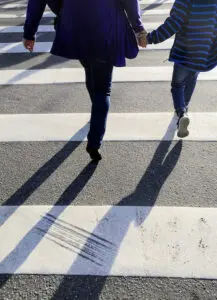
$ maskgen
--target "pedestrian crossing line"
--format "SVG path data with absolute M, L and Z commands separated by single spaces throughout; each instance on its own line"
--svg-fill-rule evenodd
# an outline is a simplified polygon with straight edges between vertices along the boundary
M 0 33 L 23 33 L 23 26 L 0 26 Z M 52 25 L 40 25 L 38 28 L 38 32 L 54 32 L 54 26 Z M 154 22 L 150 23 L 143 23 L 144 27 L 148 30 L 158 29 L 157 28 L 163 23 L 157 22 Z
M 169 15 L 170 11 L 170 9 L 150 9 L 148 10 L 143 10 L 142 14 L 144 15 L 142 16 L 151 15 Z
M 0 26 L 0 33 L 23 33 L 23 26 Z M 38 32 L 54 32 L 54 26 L 52 25 L 40 25 L 38 29 Z
M 84 83 L 85 79 L 84 72 L 83 68 L 60 68 L 58 69 L 46 69 L 24 70 L 18 70 L 20 69 L 12 70 L 0 70 L 0 85 L 14 85 L 18 84 L 21 85 L 30 84 L 34 85 L 39 84 L 83 83 Z M 159 66 L 154 66 L 152 67 L 135 67 L 115 68 L 113 76 L 113 82 L 165 82 L 169 81 L 170 83 L 172 77 L 173 67 L 167 66 L 163 67 Z M 208 72 L 201 73 L 198 78 L 199 81 L 217 81 L 217 69 L 213 69 L 212 71 Z
M 0 52 L 1 54 L 20 53 L 28 53 L 28 52 L 23 46 L 22 42 L 18 42 L 16 43 L 0 43 Z M 170 50 L 174 42 L 174 39 L 170 39 L 158 45 L 148 45 L 148 46 L 145 50 L 144 48 L 140 49 L 141 51 L 160 50 Z M 53 42 L 36 42 L 33 53 L 46 53 L 50 52 Z
M 151 0 L 143 0 L 139 2 L 139 3 L 143 5 L 148 4 L 169 4 L 174 3 L 174 0 L 159 0 L 155 1 Z M 14 9 L 21 8 L 25 8 L 28 6 L 24 3 L 10 3 L 0 6 L 0 8 L 7 9 Z
M 174 3 L 174 0 L 142 0 L 138 2 L 140 3 L 138 4 L 143 5 L 153 5 L 162 4 L 160 5 L 166 4 L 170 4 Z
M 216 235 L 217 221 L 217 208 L 168 207 L 102 206 L 29 206 L 14 207 L 0 206 L 0 219 L 4 221 L 7 217 L 7 213 L 14 209 L 14 213 L 0 228 L 0 238 L 3 242 L 0 248 L 0 274 L 54 274 L 116 276 L 175 277 L 196 278 L 217 279 L 217 239 Z
M 89 126 L 84 126 L 89 123 L 90 113 L 59 113 L 57 114 L 28 114 L 0 115 L 0 142 L 59 141 L 86 141 L 86 137 L 88 132 Z M 163 112 L 161 113 L 110 113 L 108 119 L 107 130 L 104 139 L 106 141 L 134 141 L 173 140 L 180 140 L 175 135 L 177 120 L 173 113 L 167 113 Z M 184 140 L 193 141 L 217 141 L 217 113 L 190 113 L 191 120 L 190 135 Z M 76 134 L 81 128 L 85 128 L 80 135 Z
M 27 6 L 27 4 L 23 3 L 10 3 L 0 6 L 0 8 L 5 9 L 15 9 L 19 8 L 17 9 L 26 8 Z
M 12 19 L 20 17 L 19 16 L 15 14 L 10 14 L 0 13 L 0 19 Z
M 170 9 L 144 9 L 143 11 L 142 9 L 142 14 L 145 15 L 168 15 L 170 11 Z M 49 12 L 45 12 L 43 15 L 43 17 L 54 17 L 55 15 L 54 13 L 47 11 Z M 26 13 L 25 15 L 22 16 L 25 17 L 26 17 Z
M 142 12 L 143 15 L 168 15 L 170 11 L 170 9 L 144 9 Z M 15 14 L 12 14 L 0 13 L 0 19 L 3 19 L 26 18 L 26 14 L 19 15 Z M 50 18 L 54 18 L 55 16 L 55 14 L 54 13 L 50 11 L 46 11 L 45 13 L 44 11 L 43 17 Z
M 1 54 L 12 53 L 28 53 L 28 52 L 24 47 L 22 42 L 18 42 L 16 43 L 0 43 L 0 52 Z M 34 53 L 49 53 L 52 46 L 53 43 L 51 42 L 36 42 L 34 49 Z
M 22 18 L 26 18 L 26 14 L 12 14 L 4 13 L 0 13 L 0 19 L 11 19 Z M 50 11 L 51 10 L 46 10 L 43 15 L 43 17 L 51 17 L 51 18 L 55 17 L 55 14 Z

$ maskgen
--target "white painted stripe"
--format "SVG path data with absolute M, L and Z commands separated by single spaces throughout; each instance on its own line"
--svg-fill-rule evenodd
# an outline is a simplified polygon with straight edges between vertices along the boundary
M 0 26 L 0 33 L 23 33 L 23 26 Z M 54 26 L 52 25 L 40 25 L 38 29 L 38 32 L 54 32 Z M 161 23 L 160 22 L 156 22 L 154 23 L 143 23 L 145 28 L 148 30 L 152 30 L 155 29 L 161 25 Z
M 14 14 L 0 13 L 0 19 L 9 19 L 14 18 L 12 19 L 17 18 L 25 18 L 26 16 L 26 14 Z M 51 18 L 55 17 L 55 14 L 48 10 L 46 10 L 43 15 L 43 17 L 51 17 Z
M 43 17 L 51 17 L 52 18 L 56 16 L 53 12 L 48 9 L 43 13 Z M 26 15 L 25 13 L 24 15 L 21 16 L 24 17 L 25 19 Z
M 91 116 L 87 113 L 76 113 L 60 114 L 30 114 L 0 115 L 0 142 L 47 141 L 79 141 L 86 140 L 86 136 L 89 128 L 88 123 Z M 106 135 L 104 141 L 134 141 L 169 140 L 177 140 L 175 133 L 177 120 L 173 113 L 109 113 Z M 191 113 L 190 135 L 184 140 L 195 141 L 217 141 L 217 113 Z M 85 127 L 81 135 L 75 134 Z
M 43 17 L 52 17 L 52 18 L 56 16 L 53 12 L 49 11 L 45 11 L 47 12 L 44 12 Z M 26 15 L 25 14 L 25 16 L 26 16 Z
M 149 10 L 144 10 L 143 13 L 144 16 L 149 15 L 169 15 L 170 11 L 169 9 L 153 9 Z
M 147 3 L 147 5 L 154 4 L 169 4 L 174 3 L 174 0 L 154 0 L 156 1 L 152 0 L 143 0 L 139 2 L 141 6 L 142 5 L 146 5 Z M 0 6 L 0 8 L 7 9 L 25 8 L 27 7 L 27 4 L 23 3 L 11 3 L 4 5 Z
M 47 84 L 70 83 L 84 83 L 84 72 L 82 68 L 62 68 L 60 69 L 51 69 L 29 70 L 0 70 L 0 85 L 19 84 Z M 171 67 L 163 67 L 156 66 L 152 67 L 135 67 L 115 68 L 113 78 L 113 82 L 162 82 L 171 81 L 173 68 Z M 209 81 L 217 81 L 217 68 L 209 72 L 201 73 L 198 78 L 198 80 Z
M 152 4 L 150 5 L 161 4 L 170 4 L 174 3 L 174 0 L 142 0 L 138 2 L 140 3 L 138 4 L 143 5 L 147 5 L 145 4 L 149 5 Z
M 15 53 L 26 53 L 28 52 L 24 47 L 21 41 L 16 43 L 0 43 L 0 53 L 4 54 Z M 52 46 L 52 42 L 36 42 L 34 50 L 34 53 L 49 53 Z
M 0 26 L 0 33 L 23 33 L 23 26 Z M 38 29 L 38 32 L 53 32 L 54 30 L 54 26 L 52 25 L 40 25 Z
M 22 8 L 26 8 L 27 6 L 27 4 L 23 3 L 10 3 L 8 4 L 7 4 L 0 6 L 0 8 L 7 9 L 13 9 Z
M 22 42 L 17 42 L 19 43 L 0 43 L 0 53 L 4 54 L 19 53 L 26 53 L 28 52 L 23 46 Z M 157 45 L 150 45 L 145 49 L 140 49 L 141 51 L 160 50 L 170 50 L 174 42 L 174 39 L 171 39 Z M 36 53 L 49 53 L 52 46 L 52 42 L 36 42 L 35 47 L 33 52 Z
M 143 11 L 143 15 L 168 15 L 170 11 L 170 9 L 148 9 Z M 27 17 L 26 16 L 26 14 L 19 15 L 13 14 L 0 13 L 0 19 L 23 18 Z M 46 11 L 43 15 L 43 17 L 52 18 L 56 17 L 54 13 L 50 11 Z
M 4 14 L 0 13 L 0 19 L 6 19 L 17 18 L 18 16 L 14 14 L 8 14 L 2 13 Z
M 16 207 L 0 206 L 0 218 L 3 224 L 0 228 L 0 240 L 4 241 L 0 248 L 0 273 L 44 274 L 94 275 L 105 276 L 109 275 L 118 276 L 176 277 L 217 279 L 217 239 L 216 235 L 217 221 L 217 208 L 156 207 L 78 206 L 26 206 Z M 6 220 L 12 209 L 14 213 Z

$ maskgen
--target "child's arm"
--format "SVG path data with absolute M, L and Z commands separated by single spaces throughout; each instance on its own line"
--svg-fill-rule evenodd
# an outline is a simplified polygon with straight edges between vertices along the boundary
M 181 30 L 183 26 L 186 22 L 188 18 L 188 9 L 190 1 L 191 0 L 175 0 L 175 2 L 170 13 L 170 17 L 167 18 L 164 23 L 158 29 L 153 31 L 147 35 L 147 40 L 148 44 L 157 44 L 162 42 L 168 39 L 175 34 Z

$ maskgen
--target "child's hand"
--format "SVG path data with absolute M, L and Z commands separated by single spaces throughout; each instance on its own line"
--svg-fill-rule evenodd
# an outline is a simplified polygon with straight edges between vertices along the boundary
M 23 39 L 23 44 L 26 49 L 30 52 L 32 52 L 34 48 L 35 42 L 34 40 L 29 40 Z
M 147 32 L 144 30 L 136 34 L 137 42 L 140 47 L 145 48 L 146 48 L 147 44 L 148 44 L 147 41 Z

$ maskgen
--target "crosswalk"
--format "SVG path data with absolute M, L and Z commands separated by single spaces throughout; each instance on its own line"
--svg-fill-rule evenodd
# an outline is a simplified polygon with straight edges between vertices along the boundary
M 216 159 L 217 125 L 217 111 L 215 83 L 217 79 L 217 69 L 200 75 L 197 89 L 192 101 L 190 135 L 184 142 L 176 137 L 176 121 L 173 113 L 170 86 L 172 66 L 167 59 L 173 39 L 156 46 L 150 46 L 145 50 L 141 49 L 137 59 L 128 61 L 127 68 L 115 68 L 111 105 L 105 141 L 102 148 L 103 159 L 98 166 L 91 164 L 85 151 L 86 139 L 89 124 L 90 106 L 84 84 L 84 72 L 78 62 L 51 56 L 49 52 L 54 35 L 52 21 L 53 15 L 47 8 L 40 25 L 35 50 L 31 55 L 24 49 L 21 43 L 26 1 L 3 0 L 0 4 L 0 213 L 0 300 L 11 299 L 83 299 L 99 300 L 190 299 L 217 299 L 217 251 Z M 169 0 L 140 0 L 145 27 L 149 30 L 156 28 L 168 15 L 173 2 Z

